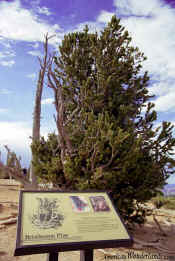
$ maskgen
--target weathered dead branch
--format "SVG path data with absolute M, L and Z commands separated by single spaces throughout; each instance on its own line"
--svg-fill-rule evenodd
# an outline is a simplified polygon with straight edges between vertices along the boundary
M 35 103 L 33 117 L 33 123 L 32 140 L 35 141 L 40 139 L 40 127 L 41 109 L 41 101 L 44 83 L 44 80 L 45 74 L 50 63 L 51 58 L 48 54 L 48 43 L 49 39 L 50 39 L 56 35 L 53 35 L 49 37 L 47 32 L 47 34 L 45 35 L 44 48 L 44 57 L 43 59 L 39 58 L 40 68 L 37 85 L 37 87 L 35 99 Z M 33 187 L 36 188 L 37 188 L 37 180 L 32 163 L 31 162 L 30 175 L 30 179 Z M 33 156 L 32 154 L 32 158 L 33 160 Z
M 48 75 L 48 87 L 49 87 L 54 90 L 55 103 L 54 101 L 56 112 L 57 112 L 56 117 L 54 114 L 54 117 L 59 135 L 58 136 L 58 141 L 60 145 L 61 149 L 61 158 L 63 165 L 64 165 L 66 154 L 72 155 L 73 151 L 72 145 L 68 134 L 66 129 L 65 120 L 64 113 L 65 115 L 64 106 L 64 102 L 62 86 L 57 79 L 53 71 L 52 70 L 52 64 L 53 60 L 52 60 L 49 67 L 47 77 Z
M 12 218 L 14 218 L 14 215 L 9 215 L 7 216 L 0 216 L 0 222 L 11 219 Z M 15 216 L 17 216 L 16 214 Z
M 4 225 L 13 224 L 17 222 L 17 218 L 13 218 L 15 217 L 11 218 L 10 218 L 6 220 L 0 221 L 0 225 Z

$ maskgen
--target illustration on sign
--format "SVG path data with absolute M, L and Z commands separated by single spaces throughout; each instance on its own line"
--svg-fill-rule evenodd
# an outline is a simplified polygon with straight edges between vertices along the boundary
M 90 211 L 90 209 L 88 205 L 88 203 L 85 199 L 84 197 L 78 196 L 70 196 L 72 203 L 72 207 L 75 212 L 86 212 Z
M 38 198 L 40 197 L 36 198 L 38 201 L 38 207 L 36 211 L 37 212 L 34 212 L 32 217 L 29 216 L 29 218 L 32 224 L 37 227 L 41 229 L 58 228 L 56 227 L 62 226 L 63 220 L 64 220 L 64 216 L 60 213 L 58 211 L 58 207 L 59 207 L 57 203 L 58 199 L 42 198 Z
M 91 195 L 90 200 L 92 204 L 92 206 L 95 212 L 102 211 L 110 211 L 110 209 L 104 197 L 102 196 L 92 196 Z

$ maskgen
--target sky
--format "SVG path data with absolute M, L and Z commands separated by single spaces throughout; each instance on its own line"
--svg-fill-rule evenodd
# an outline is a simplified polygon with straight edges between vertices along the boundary
M 2 153 L 2 160 L 5 160 L 5 150 L 3 146 L 7 144 L 11 150 L 22 156 L 22 166 L 28 166 L 31 155 L 30 147 L 32 131 L 33 111 L 37 79 L 40 67 L 38 57 L 42 57 L 44 35 L 48 32 L 49 35 L 56 35 L 49 42 L 49 47 L 51 51 L 57 51 L 65 34 L 75 31 L 81 31 L 87 23 L 91 31 L 98 32 L 104 28 L 114 14 L 121 19 L 121 24 L 125 26 L 132 38 L 132 44 L 138 46 L 148 59 L 143 65 L 144 70 L 148 71 L 151 81 L 149 88 L 149 92 L 156 95 L 154 99 L 155 106 L 158 116 L 157 124 L 163 121 L 170 121 L 175 124 L 175 16 L 175 0 L 147 0 L 145 1 L 133 0 L 68 0 L 64 1 L 52 0 L 0 0 L 0 149 Z M 46 137 L 49 132 L 57 131 L 53 117 L 54 111 L 52 90 L 44 86 L 42 102 L 41 135 Z M 175 174 L 167 181 L 172 184 L 175 183 Z

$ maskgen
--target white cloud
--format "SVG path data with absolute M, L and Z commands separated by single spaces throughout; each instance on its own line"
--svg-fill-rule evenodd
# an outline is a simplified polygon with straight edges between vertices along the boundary
M 8 145 L 8 146 L 12 152 L 13 151 L 22 156 L 22 161 L 26 164 L 28 165 L 31 158 L 31 154 L 30 145 L 32 140 L 30 138 L 32 134 L 32 124 L 28 122 L 12 122 L 2 121 L 0 124 L 1 135 L 0 136 L 0 151 L 2 151 L 4 155 L 6 152 L 4 148 L 4 145 Z M 46 139 L 49 132 L 50 132 L 49 127 L 48 125 L 47 127 L 41 128 L 41 136 L 44 136 Z M 4 156 L 3 157 L 5 161 L 5 156 Z
M 10 40 L 5 38 L 0 35 L 0 44 L 6 48 L 11 48 L 11 45 Z
M 175 90 L 174 92 L 170 92 L 165 95 L 158 97 L 154 103 L 155 103 L 155 108 L 157 111 L 164 112 L 175 112 Z
M 104 11 L 106 10 L 102 10 L 97 18 L 97 20 L 98 22 L 107 23 L 109 22 L 114 14 L 115 13 Z
M 155 12 L 156 7 L 157 8 L 159 8 L 162 6 L 162 2 L 158 1 L 147 0 L 147 4 L 145 6 L 145 3 L 143 1 L 133 0 L 132 1 L 128 0 L 123 0 L 117 1 L 119 0 L 114 0 L 114 5 L 116 8 L 116 13 L 122 15 L 127 16 L 131 15 L 140 16 L 148 16 Z
M 33 44 L 30 45 L 35 49 L 37 49 L 39 46 L 39 44 L 40 43 L 36 42 Z
M 173 176 L 170 176 L 167 180 L 168 184 L 175 184 L 175 174 L 171 175 Z
M 31 50 L 33 51 L 28 51 L 28 55 L 29 54 L 33 56 L 38 56 L 36 57 L 40 56 L 38 57 L 42 56 L 42 53 L 38 50 Z
M 0 61 L 0 65 L 7 67 L 12 67 L 15 63 L 15 61 L 13 60 L 9 60 L 11 61 Z
M 32 73 L 25 76 L 33 80 L 34 81 L 36 79 L 37 75 L 36 73 Z
M 16 56 L 14 51 L 10 50 L 2 52 L 0 52 L 0 64 L 1 66 L 12 67 L 15 63 L 15 61 L 13 60 L 8 60 L 10 59 L 15 56 Z
M 3 113 L 9 112 L 8 111 L 8 109 L 4 108 L 0 108 L 0 114 Z
M 163 81 L 158 81 L 153 84 L 152 85 L 149 89 L 149 94 L 154 95 L 160 96 L 165 95 L 173 89 L 174 86 L 175 88 L 175 86 L 172 85 L 172 83 L 167 84 L 167 82 L 162 80 Z
M 41 102 L 42 105 L 53 104 L 54 100 L 53 98 L 45 98 L 47 99 L 43 99 Z
M 22 158 L 22 164 L 28 165 L 31 158 L 31 152 L 30 147 L 31 139 L 28 137 L 31 136 L 32 130 L 32 129 L 27 123 L 23 122 L 7 122 L 3 121 L 5 122 L 0 122 L 1 135 L 0 136 L 0 149 L 2 153 L 2 160 L 6 162 L 6 150 L 4 149 L 4 145 L 8 145 L 9 149 L 17 154 L 17 156 L 21 156 Z
M 0 144 L 2 145 L 6 145 L 6 144 L 13 148 L 20 149 L 25 149 L 30 145 L 31 141 L 30 142 L 29 136 L 31 136 L 32 132 L 32 130 L 30 126 L 28 126 L 28 124 L 24 122 L 0 122 L 1 135 L 0 136 Z
M 6 144 L 13 148 L 20 149 L 28 149 L 31 143 L 32 129 L 32 124 L 29 122 L 14 122 L 0 121 L 0 128 L 1 132 L 0 139 L 0 144 L 2 145 L 6 145 Z M 48 125 L 46 129 L 46 127 L 41 127 L 41 136 L 43 136 L 47 137 L 47 133 L 48 134 L 50 130 L 49 127 Z
M 0 59 L 5 58 L 13 57 L 16 56 L 14 52 L 15 51 L 3 51 L 5 52 L 0 52 Z
M 172 72 L 172 66 L 174 69 L 174 64 L 172 57 L 175 58 L 174 46 L 175 38 L 175 26 L 174 28 L 175 11 L 171 9 L 167 6 L 162 6 L 162 2 L 158 0 L 148 0 L 148 4 L 146 6 L 142 1 L 138 1 L 134 0 L 132 1 L 123 0 L 119 1 L 115 1 L 117 9 L 117 3 L 118 3 L 120 12 L 121 11 L 127 7 L 128 15 L 142 15 L 146 17 L 131 16 L 126 19 L 122 19 L 122 22 L 126 27 L 133 37 L 133 41 L 145 54 L 149 59 L 147 63 L 147 68 L 160 73 L 158 74 L 165 72 L 170 67 Z M 147 16 L 151 11 L 152 15 L 148 20 Z M 158 68 L 157 65 L 161 65 L 162 65 Z M 122 12 L 119 14 L 122 15 Z
M 13 92 L 7 89 L 3 88 L 1 89 L 0 90 L 0 95 L 7 95 L 12 93 Z
M 52 14 L 47 7 L 39 7 L 38 6 L 37 11 L 39 14 L 43 14 L 49 16 Z
M 61 29 L 60 28 L 59 25 L 52 25 L 50 24 L 46 21 L 40 19 L 37 14 L 36 14 L 31 10 L 24 9 L 21 5 L 19 0 L 18 0 L 11 2 L 5 1 L 1 1 L 0 4 L 0 11 L 1 9 L 0 16 L 1 25 L 0 30 L 0 35 L 8 39 L 17 40 L 29 41 L 30 42 L 43 41 L 44 37 L 44 35 L 48 32 L 49 36 L 50 35 L 56 34 L 57 37 L 50 39 L 50 43 L 55 44 L 59 42 L 63 36 L 63 34 L 57 31 Z

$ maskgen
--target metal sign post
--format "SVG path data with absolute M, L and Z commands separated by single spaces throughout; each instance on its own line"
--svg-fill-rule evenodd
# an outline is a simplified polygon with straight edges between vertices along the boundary
M 84 250 L 80 251 L 80 261 L 93 261 L 93 249 L 89 250 Z
M 53 253 L 55 252 L 47 254 L 47 261 L 58 261 L 58 253 Z

